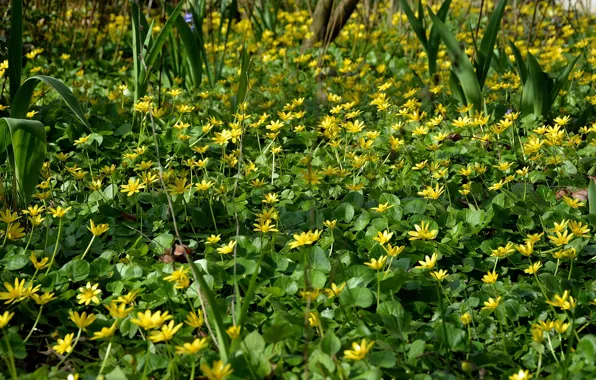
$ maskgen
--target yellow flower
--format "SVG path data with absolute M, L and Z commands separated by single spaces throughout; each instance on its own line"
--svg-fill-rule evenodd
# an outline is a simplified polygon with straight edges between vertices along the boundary
M 4 282 L 4 286 L 7 291 L 5 292 L 0 292 L 0 300 L 6 300 L 5 304 L 9 304 L 15 302 L 21 301 L 24 297 L 25 292 L 25 278 L 20 281 L 16 277 L 14 281 L 14 286 L 7 282 Z
M 552 243 L 557 246 L 562 246 L 566 245 L 574 238 L 574 234 L 570 233 L 566 230 L 562 233 L 558 231 L 555 232 L 557 236 L 553 235 L 548 235 L 548 239 L 551 240 Z
M 572 297 L 569 295 L 569 291 L 565 290 L 562 296 L 555 294 L 555 296 L 553 300 L 547 300 L 546 302 L 551 305 L 557 307 L 561 308 L 563 310 L 569 310 L 575 308 L 576 304 L 576 300 Z
M 482 307 L 482 310 L 487 310 L 491 312 L 495 310 L 499 305 L 500 301 L 502 297 L 500 296 L 499 295 L 496 299 L 490 298 L 489 297 L 488 301 L 484 302 L 484 307 Z
M 317 313 L 311 312 L 309 312 L 309 318 L 308 316 L 309 325 L 312 327 L 318 327 L 320 323 L 319 317 L 318 317 Z
M 430 224 L 431 223 L 422 221 L 420 225 L 415 224 L 415 231 L 409 231 L 408 233 L 410 236 L 409 240 L 434 240 L 438 234 L 438 230 L 429 230 Z
M 586 225 L 582 225 L 584 224 L 580 221 L 570 221 L 569 224 L 570 229 L 574 236 L 579 237 L 590 237 L 589 233 L 591 229 Z
M 425 259 L 418 262 L 420 265 L 416 266 L 415 268 L 432 270 L 437 262 L 438 256 L 436 252 L 435 253 L 434 252 L 430 258 L 427 254 L 425 257 Z
M 544 339 L 543 332 L 542 328 L 538 325 L 533 325 L 531 330 L 532 336 L 533 341 L 538 343 L 542 343 Z
M 89 281 L 85 287 L 81 287 L 77 290 L 81 293 L 76 296 L 77 300 L 78 298 L 78 303 L 88 305 L 92 302 L 99 305 L 100 300 L 98 296 L 103 292 L 99 288 L 98 290 L 99 284 L 92 285 Z
M 89 340 L 104 339 L 112 337 L 115 332 L 117 324 L 117 321 L 114 321 L 112 325 L 109 327 L 104 327 L 98 332 L 94 332 L 93 334 L 94 336 Z
M 324 226 L 330 229 L 332 229 L 336 228 L 337 222 L 337 220 L 326 220 L 323 224 Z
M 325 289 L 324 291 L 329 299 L 339 295 L 342 292 L 346 285 L 346 282 L 344 282 L 338 286 L 334 283 L 331 284 L 331 288 Z
M 100 224 L 96 226 L 93 221 L 94 220 L 90 220 L 90 227 L 88 227 L 89 231 L 91 231 L 94 236 L 99 236 L 106 232 L 109 228 L 109 224 Z
M 213 234 L 208 237 L 207 238 L 207 244 L 211 244 L 212 245 L 218 243 L 221 239 L 221 235 L 215 235 Z
M 4 328 L 12 318 L 14 316 L 14 312 L 10 312 L 6 311 L 1 315 L 0 316 L 0 329 Z
M 58 354 L 62 355 L 66 353 L 70 353 L 71 352 L 73 348 L 72 344 L 74 336 L 74 333 L 70 333 L 72 334 L 68 334 L 63 338 L 58 338 L 57 342 L 58 344 L 52 347 Z
M 489 272 L 485 275 L 483 276 L 482 281 L 487 284 L 494 284 L 498 278 L 498 274 L 493 269 L 493 272 Z
M 17 212 L 12 213 L 10 210 L 6 209 L 5 211 L 0 211 L 0 220 L 6 224 L 10 224 L 18 220 L 19 218 Z
M 554 322 L 554 329 L 560 334 L 564 334 L 570 326 L 570 323 L 564 323 L 563 321 L 559 320 L 558 320 Z
M 529 266 L 528 268 L 523 271 L 528 274 L 533 274 L 537 273 L 542 266 L 542 263 L 538 261 Z
M 234 325 L 225 330 L 227 331 L 226 332 L 231 339 L 233 340 L 238 338 L 240 334 L 241 327 L 239 326 Z
M 395 247 L 390 244 L 389 244 L 385 247 L 384 245 L 383 247 L 386 252 L 388 256 L 395 257 L 402 253 L 405 248 L 405 244 L 404 246 L 395 246 Z
M 30 259 L 34 266 L 36 270 L 41 270 L 47 268 L 49 259 L 48 257 L 44 257 L 41 261 L 37 261 L 37 258 L 34 252 L 32 252 L 30 256 Z
M 294 241 L 290 242 L 290 248 L 292 249 L 297 248 L 304 245 L 311 245 L 317 241 L 320 237 L 322 231 L 318 230 L 313 231 L 315 232 L 310 231 L 306 232 L 301 232 L 303 233 L 293 235 Z
M 369 342 L 368 343 L 366 339 L 362 339 L 361 343 L 353 342 L 352 345 L 352 350 L 344 350 L 344 356 L 348 359 L 352 360 L 357 361 L 364 359 L 374 344 L 374 341 Z
M 370 262 L 365 262 L 364 264 L 374 270 L 382 270 L 385 265 L 387 259 L 387 255 L 382 255 L 378 260 L 373 258 Z
M 427 199 L 438 199 L 440 196 L 444 191 L 444 186 L 439 186 L 438 182 L 433 190 L 433 186 L 427 186 L 423 191 L 419 191 L 417 194 Z
M 530 244 L 534 244 L 538 242 L 542 237 L 544 234 L 544 232 L 541 233 L 531 234 L 527 236 L 528 237 L 524 239 L 525 242 L 529 242 Z
M 146 330 L 157 328 L 161 327 L 166 321 L 173 318 L 167 310 L 162 314 L 161 310 L 154 313 L 147 309 L 144 313 L 140 312 L 136 313 L 138 318 L 131 319 L 131 322 L 141 327 Z
M 94 314 L 87 315 L 86 311 L 81 314 L 75 311 L 74 313 L 71 309 L 69 312 L 70 319 L 74 322 L 77 327 L 84 330 L 85 329 L 94 322 L 96 318 Z
M 265 221 L 260 223 L 252 224 L 255 226 L 254 231 L 265 233 L 272 232 L 279 232 L 275 224 L 271 224 L 271 220 L 267 220 Z
M 36 294 L 32 294 L 31 297 L 38 305 L 44 305 L 57 297 L 54 297 L 54 293 L 46 292 L 44 294 L 40 295 Z
M 580 201 L 580 200 L 568 197 L 569 196 L 564 196 L 563 199 L 566 204 L 572 208 L 576 209 L 585 205 L 585 203 Z
M 224 380 L 232 374 L 233 372 L 231 365 L 229 363 L 224 365 L 223 361 L 219 360 L 213 362 L 212 367 L 209 367 L 206 363 L 201 364 L 200 368 L 204 375 L 210 380 Z
M 117 319 L 121 319 L 126 318 L 133 309 L 132 307 L 128 308 L 126 303 L 118 303 L 118 302 L 114 300 L 113 299 L 109 305 L 104 305 L 104 306 L 108 311 L 112 317 L 112 318 Z
M 170 321 L 169 324 L 165 324 L 162 326 L 160 331 L 152 331 L 149 338 L 152 342 L 156 343 L 164 341 L 168 341 L 172 339 L 174 335 L 183 325 L 182 323 L 174 326 L 174 321 Z
M 509 380 L 528 380 L 532 378 L 534 376 L 530 374 L 528 370 L 524 370 L 520 369 L 518 373 L 514 374 L 509 377 Z
M 237 242 L 234 239 L 227 244 L 224 244 L 224 245 L 218 248 L 217 247 L 217 252 L 223 255 L 224 254 L 230 254 L 232 253 Z
M 430 275 L 436 280 L 440 282 L 441 281 L 446 277 L 448 276 L 448 274 L 447 270 L 445 270 L 441 269 L 441 270 L 431 272 Z
M 515 250 L 514 245 L 510 242 L 509 242 L 503 247 L 499 247 L 496 249 L 491 249 L 492 254 L 490 255 L 492 256 L 500 258 L 504 257 L 514 252 Z
M 66 214 L 72 207 L 63 208 L 62 206 L 58 206 L 57 208 L 49 208 L 49 210 L 53 217 L 57 218 L 61 218 L 65 216 Z
M 28 118 L 32 118 L 37 114 L 39 113 L 37 111 L 33 110 L 34 111 L 30 111 L 26 113 L 26 117 Z
M 198 310 L 197 313 L 193 312 L 190 312 L 187 316 L 185 321 L 187 325 L 188 325 L 194 328 L 200 328 L 202 327 L 204 323 L 204 319 L 203 314 L 201 310 Z
M 378 232 L 376 237 L 375 237 L 372 239 L 378 242 L 379 242 L 379 244 L 383 245 L 387 243 L 392 238 L 393 234 L 391 231 L 391 233 L 386 230 L 382 232 Z
M 139 193 L 142 188 L 143 190 L 146 186 L 143 184 L 141 184 L 139 179 L 134 179 L 130 178 L 127 185 L 121 185 L 121 192 L 128 193 L 127 196 L 131 196 L 135 194 L 135 193 Z
M 373 207 L 370 209 L 376 212 L 381 213 L 382 213 L 389 209 L 393 207 L 393 205 L 391 205 L 387 202 L 383 204 L 379 204 L 378 207 Z
M 472 322 L 472 318 L 471 314 L 466 312 L 467 313 L 462 314 L 460 317 L 461 322 L 466 326 Z
M 208 346 L 207 338 L 203 338 L 201 339 L 197 338 L 191 343 L 184 343 L 183 346 L 175 346 L 176 354 L 182 355 L 185 354 L 191 355 L 196 354 L 204 348 Z

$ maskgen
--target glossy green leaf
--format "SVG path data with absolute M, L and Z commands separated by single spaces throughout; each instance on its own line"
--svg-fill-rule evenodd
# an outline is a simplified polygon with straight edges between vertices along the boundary
M 589 213 L 592 214 L 596 215 L 596 182 L 594 179 L 590 179 L 590 182 L 588 188 L 588 195 Z
M 501 0 L 498 4 L 491 16 L 490 20 L 480 44 L 477 57 L 478 62 L 477 69 L 477 75 L 481 89 L 483 87 L 488 73 L 493 55 L 494 47 L 501 24 L 507 2 L 507 0 Z
M 515 58 L 516 64 L 518 68 L 518 74 L 521 80 L 522 84 L 525 84 L 527 79 L 528 75 L 527 67 L 523 58 L 520 51 L 512 41 L 508 41 L 509 44 L 512 50 L 513 54 Z
M 429 73 L 431 76 L 436 73 L 436 64 L 438 53 L 440 43 L 441 39 L 438 31 L 433 24 L 431 28 L 430 35 L 428 42 L 427 54 L 429 70 Z M 448 13 L 450 5 L 452 0 L 445 0 L 437 13 L 437 17 L 444 22 Z
M 22 40 L 23 34 L 23 0 L 12 0 L 11 5 L 11 24 L 8 48 L 8 57 L 9 65 L 8 69 L 10 88 L 10 95 L 11 99 L 14 99 L 19 88 L 21 80 L 22 62 L 22 52 L 23 44 Z
M 43 125 L 40 121 L 8 118 L 2 118 L 0 121 L 0 135 L 2 138 L 0 141 L 0 154 L 8 149 L 9 155 L 9 161 L 15 177 L 16 183 L 16 189 L 19 197 L 25 205 L 28 201 L 38 183 L 40 171 L 44 162 L 47 147 L 45 130 Z
M 578 56 L 572 60 L 559 75 L 556 79 L 550 91 L 550 104 L 554 103 L 561 89 L 565 86 L 568 81 L 568 77 L 574 67 L 580 56 Z

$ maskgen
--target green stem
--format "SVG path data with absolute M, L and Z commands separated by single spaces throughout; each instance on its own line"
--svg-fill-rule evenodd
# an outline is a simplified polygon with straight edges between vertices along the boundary
M 63 218 L 59 218 L 59 225 L 57 238 L 55 243 L 55 247 L 49 264 L 47 270 L 45 274 L 46 275 L 48 274 L 54 262 L 58 249 L 60 241 L 61 234 L 63 221 Z
M 380 271 L 378 268 L 377 273 L 377 310 L 379 309 L 380 299 Z
M 28 242 L 27 240 L 26 246 L 24 251 L 26 252 L 28 248 L 28 246 L 29 246 L 32 239 L 33 233 L 35 229 L 35 225 L 33 225 L 29 235 Z
M 93 243 L 96 236 L 94 234 L 86 249 L 81 257 L 81 259 L 82 261 L 90 249 Z
M 6 339 L 6 343 L 9 355 L 8 354 L 9 358 L 8 359 L 4 358 L 7 363 L 7 367 L 8 366 L 13 380 L 17 380 L 18 379 L 16 367 L 14 361 L 14 356 L 8 339 Z M 4 335 L 6 335 L 5 332 Z
M 98 376 L 102 374 L 108 358 L 111 350 L 113 338 L 113 335 L 112 338 L 109 343 L 105 354 L 104 359 L 100 368 Z
M 41 305 L 38 314 L 33 326 L 27 336 L 24 340 L 25 344 L 31 336 L 37 325 L 40 319 L 42 313 L 43 305 Z
M 195 377 L 195 372 L 196 360 L 193 358 L 191 366 L 191 371 L 190 375 L 189 380 L 193 380 Z
M 451 351 L 449 347 L 449 344 L 447 331 L 445 323 L 445 312 L 443 299 L 439 286 L 438 287 L 438 282 L 436 282 L 436 287 L 437 293 L 439 300 L 440 309 L 441 309 L 442 326 L 444 337 L 444 343 L 446 344 L 446 348 L 450 355 L 451 357 Z

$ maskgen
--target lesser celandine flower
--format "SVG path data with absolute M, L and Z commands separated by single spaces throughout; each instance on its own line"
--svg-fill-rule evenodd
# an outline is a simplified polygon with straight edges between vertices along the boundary
M 494 270 L 491 272 L 489 271 L 488 273 L 483 276 L 482 281 L 487 284 L 494 284 L 498 278 L 498 274 Z
M 373 258 L 370 262 L 365 262 L 364 264 L 374 270 L 380 270 L 384 267 L 387 260 L 387 256 L 383 254 L 378 260 Z
M 57 297 L 54 297 L 54 293 L 46 292 L 44 294 L 40 295 L 36 294 L 32 294 L 31 297 L 37 304 L 42 306 L 55 299 Z
M 198 354 L 197 353 L 208 346 L 207 338 L 197 338 L 191 343 L 184 343 L 183 346 L 175 346 L 176 354 L 183 355 L 185 354 L 190 355 Z
M 344 356 L 348 359 L 352 360 L 357 361 L 364 359 L 374 344 L 374 341 L 367 342 L 366 338 L 359 342 L 353 342 L 351 350 L 344 350 Z
M 70 310 L 69 313 L 70 319 L 74 322 L 77 327 L 81 329 L 85 329 L 94 322 L 96 318 L 94 314 L 87 315 L 86 311 L 81 314 L 75 311 Z
M 51 208 L 50 206 L 49 210 L 53 217 L 59 219 L 64 217 L 69 210 L 71 210 L 72 207 L 68 207 L 64 208 L 61 206 L 56 207 L 58 208 Z
M 336 228 L 337 222 L 337 220 L 326 220 L 323 224 L 324 226 L 330 229 L 332 229 Z
M 114 321 L 112 325 L 109 327 L 103 327 L 100 331 L 96 332 L 93 333 L 94 336 L 89 340 L 105 339 L 110 338 L 114 335 L 117 325 L 117 321 Z
M 97 227 L 93 221 L 94 220 L 90 220 L 90 226 L 88 227 L 89 231 L 91 231 L 94 236 L 99 236 L 106 232 L 109 228 L 109 224 L 98 224 Z
M 555 294 L 555 297 L 551 300 L 547 300 L 547 303 L 553 306 L 561 308 L 563 310 L 569 310 L 575 308 L 576 304 L 576 300 L 572 297 L 570 295 L 568 290 L 565 290 L 562 296 Z
M 13 317 L 15 313 L 14 312 L 10 312 L 6 311 L 1 315 L 0 316 L 0 329 L 4 328 L 12 318 Z
M 30 259 L 33 265 L 36 270 L 40 270 L 45 269 L 48 265 L 49 259 L 48 257 L 44 257 L 41 261 L 38 261 L 36 256 L 34 252 L 31 252 Z
M 139 192 L 146 187 L 144 184 L 141 184 L 139 179 L 134 179 L 130 178 L 127 185 L 121 185 L 121 192 L 126 193 L 129 197 Z
M 524 272 L 528 274 L 533 274 L 537 273 L 542 266 L 542 263 L 538 261 L 529 266 L 527 269 L 524 269 Z
M 113 300 L 112 300 L 110 304 L 108 305 L 104 305 L 104 306 L 108 311 L 112 317 L 112 318 L 117 319 L 122 319 L 126 318 L 133 309 L 132 307 L 128 308 L 126 303 L 119 303 Z
M 447 270 L 442 269 L 440 270 L 431 272 L 430 275 L 436 280 L 440 282 L 441 281 L 446 277 L 448 276 L 448 274 Z
M 229 254 L 233 253 L 235 247 L 237 242 L 235 240 L 231 240 L 228 244 L 225 244 L 218 248 L 217 247 L 217 252 L 223 255 L 224 254 Z
M 467 312 L 463 314 L 460 317 L 461 322 L 466 326 L 469 325 L 472 321 L 472 317 L 470 313 Z
M 371 210 L 376 211 L 374 212 L 382 213 L 389 209 L 393 207 L 393 205 L 391 205 L 387 202 L 383 204 L 379 204 L 377 207 L 372 207 Z
M 331 288 L 325 289 L 324 292 L 326 293 L 327 297 L 331 299 L 332 298 L 339 295 L 344 289 L 346 285 L 346 282 L 344 282 L 338 286 L 334 283 L 331 284 Z
M 487 300 L 489 301 L 484 302 L 484 307 L 482 307 L 482 310 L 486 310 L 491 312 L 495 310 L 499 305 L 500 301 L 502 297 L 500 296 L 499 296 L 495 299 L 492 298 L 492 297 Z
M 165 324 L 161 326 L 161 330 L 152 331 L 149 337 L 150 340 L 155 343 L 168 341 L 172 339 L 174 335 L 183 325 L 182 323 L 178 324 L 179 325 L 174 325 L 174 321 L 170 321 L 169 324 Z
M 429 230 L 430 226 L 429 222 L 422 221 L 420 225 L 416 224 L 414 225 L 415 231 L 409 231 L 408 233 L 410 236 L 409 240 L 434 240 L 438 234 L 438 230 Z
M 6 300 L 4 304 L 10 304 L 14 302 L 18 302 L 28 297 L 33 295 L 40 287 L 40 285 L 33 287 L 32 283 L 25 286 L 26 280 L 22 279 L 20 282 L 18 278 L 15 278 L 14 285 L 4 281 L 4 286 L 7 291 L 5 292 L 0 292 L 0 300 Z
M 414 268 L 432 270 L 437 262 L 438 256 L 436 252 L 435 253 L 434 252 L 430 258 L 427 254 L 424 260 L 418 261 L 419 265 Z
M 141 327 L 146 330 L 158 328 L 162 326 L 166 321 L 173 318 L 168 311 L 163 312 L 159 311 L 154 312 L 153 314 L 150 310 L 146 310 L 144 313 L 140 312 L 137 313 L 137 318 L 131 319 L 131 322 Z
M 310 231 L 306 232 L 301 232 L 303 233 L 293 235 L 294 241 L 290 242 L 290 248 L 294 249 L 300 247 L 304 245 L 311 245 L 317 241 L 320 237 L 322 231 L 318 230 L 313 231 L 315 232 Z
M 317 313 L 311 311 L 309 314 L 308 318 L 309 324 L 312 327 L 318 327 L 320 323 L 320 321 Z
M 232 325 L 234 326 L 230 326 L 227 330 L 226 328 L 226 332 L 231 339 L 236 339 L 239 337 L 241 328 L 240 326 Z
M 84 287 L 81 287 L 77 290 L 81 293 L 76 296 L 78 300 L 79 304 L 83 304 L 88 305 L 92 302 L 98 305 L 100 301 L 99 296 L 102 292 L 100 288 L 98 290 L 99 284 L 92 285 L 89 281 Z
M 534 375 L 530 374 L 528 370 L 524 370 L 520 369 L 517 373 L 510 376 L 509 375 L 509 380 L 528 380 L 532 378 L 533 376 Z
M 204 375 L 210 380 L 225 380 L 233 373 L 233 369 L 229 363 L 224 365 L 223 361 L 219 360 L 214 362 L 210 368 L 206 363 L 201 364 L 200 368 Z
M 67 334 L 64 338 L 58 338 L 57 341 L 57 345 L 53 346 L 53 348 L 58 354 L 62 355 L 66 353 L 70 353 L 72 351 L 73 347 L 72 345 L 74 337 L 74 333 L 69 333 L 71 334 Z
M 195 313 L 196 312 L 190 312 L 187 316 L 185 322 L 188 325 L 196 329 L 196 328 L 200 328 L 202 327 L 204 323 L 204 319 L 203 314 L 201 310 L 199 310 Z
M 208 237 L 207 238 L 207 243 L 213 245 L 218 243 L 221 239 L 221 235 L 213 235 L 213 234 Z

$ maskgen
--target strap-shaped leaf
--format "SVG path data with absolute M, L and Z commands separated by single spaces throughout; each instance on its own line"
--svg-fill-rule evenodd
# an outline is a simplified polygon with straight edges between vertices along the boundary
M 21 84 L 13 100 L 11 107 L 11 117 L 17 119 L 25 119 L 26 117 L 35 88 L 40 81 L 43 82 L 55 90 L 82 123 L 86 126 L 90 128 L 89 124 L 80 105 L 72 92 L 64 83 L 57 79 L 52 77 L 41 75 L 37 75 L 29 78 Z
M 428 42 L 426 34 L 422 20 L 421 14 L 419 14 L 420 19 L 415 16 L 414 13 L 408 4 L 406 0 L 400 0 L 400 3 L 404 12 L 405 13 L 412 28 L 426 51 L 428 50 Z
M 190 78 L 195 88 L 200 86 L 202 78 L 202 68 L 201 51 L 197 39 L 184 19 L 183 15 L 178 15 L 175 26 L 182 41 L 186 59 L 189 69 Z
M 438 51 L 441 39 L 439 34 L 433 23 L 433 25 L 431 28 L 430 36 L 428 41 L 428 45 L 427 54 L 429 66 L 429 74 L 432 76 L 436 71 L 436 64 L 438 53 Z M 448 13 L 450 5 L 452 0 L 445 0 L 442 4 L 436 16 L 443 22 L 444 22 Z
M 175 24 L 178 17 L 186 1 L 182 0 L 171 13 L 163 27 L 149 49 L 145 62 L 148 67 L 153 66 L 155 62 L 161 51 L 162 47 L 170 33 Z
M 596 215 L 596 183 L 594 179 L 590 179 L 590 183 L 588 187 L 588 197 L 589 213 L 595 215 Z
M 479 72 L 477 69 L 477 74 L 481 88 L 482 88 L 487 77 L 497 37 L 499 31 L 507 0 L 501 0 L 492 14 L 484 35 L 481 41 L 477 56 L 479 66 L 478 64 Z
M 546 76 L 535 57 L 530 53 L 528 51 L 527 55 L 528 77 L 523 89 L 522 96 L 522 105 L 521 109 L 523 115 L 533 113 L 537 116 L 541 116 L 548 113 L 550 104 L 549 101 L 549 96 L 546 81 Z
M 22 22 L 23 14 L 23 7 L 22 0 L 12 0 L 11 9 L 11 25 L 8 49 L 8 57 L 9 65 L 8 69 L 10 88 L 10 96 L 12 100 L 15 97 L 21 81 L 22 59 L 22 42 L 23 26 Z
M 550 99 L 552 105 L 556 99 L 560 91 L 567 83 L 569 74 L 570 74 L 579 58 L 579 56 L 573 59 L 559 75 L 556 79 L 550 91 Z
M 241 55 L 241 69 L 238 88 L 235 101 L 232 102 L 232 114 L 234 114 L 237 110 L 238 105 L 245 101 L 248 89 L 249 77 L 249 73 L 250 55 L 247 48 L 244 45 Z
M 446 46 L 452 62 L 452 69 L 458 79 L 465 96 L 466 103 L 472 104 L 477 111 L 482 111 L 482 98 L 481 89 L 472 64 L 465 53 L 461 49 L 457 40 L 442 21 L 435 15 L 432 12 L 429 7 L 429 12 L 433 23 Z
M 527 69 L 525 62 L 519 50 L 516 46 L 512 41 L 508 41 L 509 44 L 511 48 L 516 61 L 516 64 L 518 68 L 518 73 L 520 77 L 522 84 L 525 84 L 528 76 Z
M 142 49 L 141 41 L 143 41 L 141 25 L 141 19 L 144 19 L 144 15 L 141 13 L 137 3 L 133 1 L 131 4 L 132 35 L 133 66 L 133 77 L 135 85 L 134 98 L 134 102 L 136 103 L 140 97 L 141 90 L 140 85 L 141 70 L 145 70 L 144 69 L 140 61 L 140 56 Z
M 27 204 L 38 182 L 39 176 L 45 157 L 47 146 L 45 129 L 41 122 L 34 120 L 29 120 L 9 118 L 1 118 L 0 123 L 0 153 L 8 150 L 9 162 L 15 176 L 17 193 L 23 204 Z

